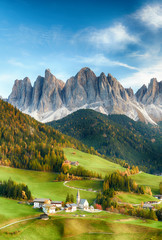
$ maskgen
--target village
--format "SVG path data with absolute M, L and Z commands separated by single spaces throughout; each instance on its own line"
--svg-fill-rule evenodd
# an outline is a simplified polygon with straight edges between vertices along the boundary
M 51 215 L 59 211 L 71 212 L 75 212 L 77 210 L 82 210 L 90 212 L 97 212 L 100 210 L 94 208 L 91 204 L 91 206 L 89 206 L 89 201 L 88 203 L 87 199 L 82 199 L 80 198 L 80 194 L 79 189 L 76 196 L 76 203 L 66 203 L 65 205 L 63 201 L 52 201 L 51 199 L 45 198 L 35 198 L 33 201 L 33 208 L 37 208 L 42 209 L 43 213 L 45 213 L 41 215 L 42 220 L 43 219 L 48 219 L 48 215 Z

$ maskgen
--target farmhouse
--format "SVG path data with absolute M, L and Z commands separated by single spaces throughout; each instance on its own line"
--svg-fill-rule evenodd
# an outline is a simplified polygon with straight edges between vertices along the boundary
M 150 209 L 151 210 L 155 208 L 155 207 L 149 204 L 144 204 L 143 207 L 143 209 Z
M 52 214 L 55 213 L 56 206 L 53 204 L 44 204 L 42 207 L 44 213 L 48 215 L 48 214 Z
M 51 200 L 46 198 L 36 198 L 33 200 L 34 204 L 34 208 L 40 208 L 44 205 L 43 204 L 47 203 L 51 203 Z
M 64 209 L 66 213 L 67 212 L 73 212 L 77 210 L 77 204 L 73 203 L 71 204 L 66 204 Z
M 60 208 L 62 207 L 62 201 L 51 201 L 51 204 L 55 205 L 55 207 Z
M 162 195 L 154 195 L 154 197 L 160 200 L 162 200 Z

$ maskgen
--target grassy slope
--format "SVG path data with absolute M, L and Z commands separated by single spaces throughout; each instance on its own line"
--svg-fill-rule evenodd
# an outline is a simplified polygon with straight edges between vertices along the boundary
M 7 222 L 7 223 L 14 219 L 16 222 L 16 219 L 29 217 L 30 216 L 38 215 L 40 210 L 34 209 L 30 206 L 22 204 L 18 204 L 18 201 L 10 199 L 8 199 L 0 197 L 0 225 L 5 225 L 5 222 Z
M 135 180 L 137 184 L 145 186 L 149 186 L 152 190 L 152 193 L 155 194 L 159 194 L 159 183 L 162 182 L 162 178 L 161 176 L 157 176 L 145 173 L 141 173 L 136 175 L 131 176 L 131 178 Z
M 65 155 L 66 156 L 68 160 L 75 161 L 79 161 L 80 166 L 82 166 L 87 169 L 93 171 L 100 173 L 104 176 L 117 170 L 117 169 L 121 171 L 126 170 L 118 164 L 117 164 L 110 162 L 109 161 L 95 155 L 88 154 L 72 148 L 63 148 Z M 76 154 L 73 154 L 74 153 Z
M 19 240 L 23 239 L 28 240 L 33 240 L 37 239 L 42 240 L 50 239 L 82 239 L 86 240 L 97 239 L 113 239 L 123 240 L 132 239 L 137 240 L 152 239 L 157 240 L 161 239 L 162 234 L 160 230 L 161 227 L 159 222 L 149 221 L 144 221 L 139 219 L 135 219 L 131 217 L 118 214 L 112 214 L 104 212 L 95 214 L 85 213 L 86 217 L 85 218 L 77 217 L 73 217 L 73 214 L 65 213 L 53 216 L 49 221 L 36 220 L 14 225 L 13 226 L 3 230 L 0 235 L 0 239 L 12 239 Z M 83 212 L 75 212 L 79 214 L 83 214 Z
M 71 181 L 66 184 L 67 185 L 73 187 L 84 189 L 89 189 L 98 190 L 102 190 L 103 185 L 103 181 L 93 180 L 73 180 L 75 181 Z
M 157 201 L 157 199 L 149 195 L 139 194 L 127 193 L 123 193 L 123 192 L 119 194 L 118 193 L 117 198 L 121 200 L 120 201 L 127 203 L 136 204 L 140 204 L 141 202 L 152 201 Z
M 119 165 L 108 161 L 104 159 L 97 156 L 81 152 L 75 149 L 75 150 L 71 148 L 64 148 L 64 152 L 68 160 L 75 161 L 79 161 L 79 164 L 89 170 L 95 171 L 102 174 L 104 178 L 104 175 L 112 173 L 113 171 L 120 170 L 124 170 L 124 168 Z M 145 173 L 142 173 L 138 174 L 129 176 L 137 182 L 137 184 L 146 186 L 150 186 L 154 195 L 159 193 L 159 183 L 162 181 L 162 177 Z M 71 154 L 74 153 L 75 151 L 75 154 Z
M 74 194 L 74 198 L 76 196 L 77 192 L 77 190 L 68 188 L 63 185 L 63 182 L 52 182 L 56 177 L 56 173 L 50 173 L 34 171 L 18 169 L 2 167 L 0 167 L 0 178 L 1 180 L 5 179 L 5 180 L 10 178 L 10 177 L 14 180 L 18 182 L 23 182 L 28 185 L 28 186 L 32 193 L 33 197 L 38 197 L 42 198 L 42 197 L 46 198 L 50 198 L 53 200 L 65 200 L 67 193 L 72 194 Z M 81 198 L 85 198 L 89 200 L 91 204 L 95 198 L 96 194 L 88 192 L 82 191 L 79 193 L 81 194 Z
M 129 118 L 123 115 L 110 115 L 108 116 L 89 109 L 83 109 L 75 112 L 62 119 L 48 123 L 50 125 L 57 129 L 63 133 L 73 137 L 81 141 L 85 144 L 90 147 L 94 147 L 99 153 L 109 156 L 115 156 L 118 158 L 125 159 L 128 163 L 140 166 L 141 170 L 155 172 L 160 172 L 160 167 L 162 170 L 161 160 L 162 152 L 161 147 L 162 139 L 162 135 L 159 128 L 139 122 L 136 122 Z M 155 142 L 152 142 L 151 139 L 155 139 Z

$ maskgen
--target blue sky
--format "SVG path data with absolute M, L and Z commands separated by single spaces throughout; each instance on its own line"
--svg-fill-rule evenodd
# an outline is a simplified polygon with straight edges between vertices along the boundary
M 132 87 L 135 91 L 144 84 L 147 85 L 152 77 L 156 77 L 160 81 L 162 79 L 162 1 L 136 0 L 120 0 L 74 1 L 70 0 L 66 1 L 42 0 L 0 0 L 0 95 L 6 97 L 10 94 L 15 79 L 22 79 L 27 76 L 31 79 L 32 85 L 38 75 L 44 76 L 45 69 L 49 68 L 56 77 L 65 81 L 70 77 L 74 75 L 83 67 L 89 67 L 98 75 L 103 71 L 106 75 L 110 73 L 120 81 L 124 87 Z

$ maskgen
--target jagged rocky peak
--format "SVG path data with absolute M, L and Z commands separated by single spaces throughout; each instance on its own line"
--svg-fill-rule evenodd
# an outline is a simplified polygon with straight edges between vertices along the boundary
M 99 80 L 101 81 L 104 80 L 102 81 L 107 81 L 107 78 L 104 72 L 102 72 L 99 77 Z
M 141 102 L 143 98 L 147 91 L 147 88 L 145 84 L 135 93 L 137 94 L 135 94 L 137 101 Z
M 11 94 L 9 95 L 8 102 L 12 104 L 18 108 L 22 110 L 26 109 L 30 104 L 31 103 L 32 93 L 32 89 L 33 91 L 30 80 L 28 77 L 26 77 L 22 80 L 15 80 L 14 86 L 13 86 Z
M 130 87 L 131 88 L 127 88 L 125 89 L 128 94 L 128 95 L 130 98 L 134 97 L 134 93 L 132 88 Z
M 96 79 L 96 75 L 94 73 L 90 68 L 86 67 L 84 68 L 83 68 L 76 74 L 75 78 L 79 83 L 80 84 L 83 86 L 86 85 L 87 81 L 92 81 L 90 80 L 94 81 Z
M 46 69 L 45 72 L 45 81 L 47 84 L 51 84 L 52 82 L 56 84 L 57 88 L 59 86 L 61 88 L 63 88 L 65 84 L 62 80 L 57 79 L 51 72 L 50 69 Z
M 161 87 L 161 82 L 158 82 L 156 78 L 152 78 L 150 81 L 149 85 L 148 83 L 148 89 L 145 84 L 137 91 L 136 96 L 138 102 L 142 102 L 144 104 L 151 104 L 156 102 L 160 103 L 161 99 L 161 89 L 160 85 Z

